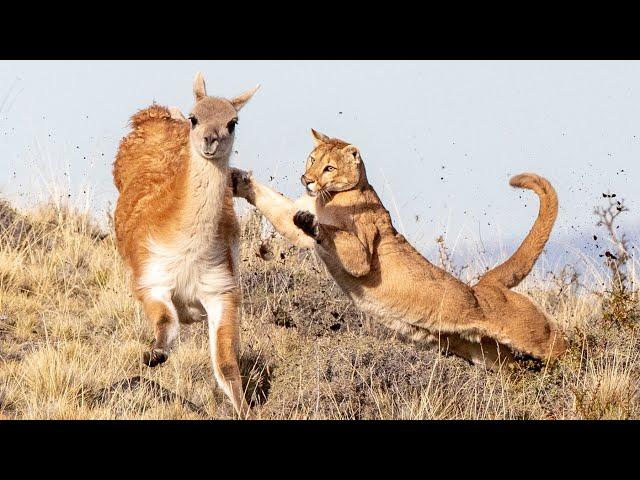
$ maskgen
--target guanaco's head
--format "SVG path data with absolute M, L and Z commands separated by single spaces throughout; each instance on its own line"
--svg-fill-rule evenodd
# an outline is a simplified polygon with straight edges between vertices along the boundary
M 235 127 L 238 122 L 238 112 L 248 102 L 259 87 L 258 86 L 236 97 L 229 99 L 207 96 L 204 79 L 199 71 L 195 76 L 193 89 L 195 98 L 195 104 L 188 117 L 191 125 L 190 140 L 192 147 L 203 157 L 209 160 L 227 159 L 233 146 Z
M 341 140 L 329 137 L 312 129 L 311 132 L 316 146 L 307 159 L 305 172 L 300 179 L 310 195 L 323 194 L 351 190 L 366 182 L 366 175 L 359 149 L 355 146 Z

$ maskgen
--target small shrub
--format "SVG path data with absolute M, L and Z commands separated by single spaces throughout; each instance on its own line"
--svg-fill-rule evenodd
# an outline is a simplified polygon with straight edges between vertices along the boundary
M 638 293 L 635 287 L 634 282 L 630 274 L 631 256 L 628 238 L 624 232 L 619 233 L 618 217 L 629 210 L 625 205 L 624 199 L 617 199 L 616 193 L 603 193 L 603 198 L 607 199 L 607 205 L 594 207 L 594 213 L 598 219 L 596 226 L 603 227 L 607 234 L 611 247 L 598 256 L 604 259 L 604 263 L 610 273 L 609 284 L 605 286 L 603 293 L 603 317 L 608 322 L 625 326 L 629 326 L 636 322 L 640 316 L 640 310 L 638 304 Z M 594 241 L 598 237 L 594 235 Z

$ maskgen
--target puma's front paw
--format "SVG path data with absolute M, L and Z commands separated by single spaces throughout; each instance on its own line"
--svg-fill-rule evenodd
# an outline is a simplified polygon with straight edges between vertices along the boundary
M 254 194 L 252 182 L 252 171 L 247 172 L 236 168 L 231 168 L 231 182 L 233 190 L 233 196 L 238 197 L 245 198 L 249 203 L 254 204 Z
M 293 221 L 296 226 L 301 229 L 304 233 L 317 240 L 318 240 L 319 236 L 319 226 L 315 215 L 307 211 L 298 211 L 294 216 Z

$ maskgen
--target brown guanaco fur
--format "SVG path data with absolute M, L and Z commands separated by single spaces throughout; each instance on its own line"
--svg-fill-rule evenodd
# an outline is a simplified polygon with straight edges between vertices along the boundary
M 337 283 L 359 308 L 388 326 L 411 338 L 436 344 L 442 349 L 493 369 L 522 357 L 545 361 L 555 360 L 565 349 L 565 340 L 555 324 L 526 296 L 510 290 L 529 273 L 548 239 L 557 214 L 558 205 L 556 193 L 550 183 L 538 175 L 527 173 L 512 177 L 511 186 L 533 189 L 541 199 L 539 215 L 530 232 L 512 257 L 483 276 L 475 286 L 470 287 L 427 260 L 394 228 L 390 215 L 369 183 L 359 149 L 343 141 L 331 138 L 312 130 L 316 146 L 309 156 L 302 180 L 309 194 L 294 202 L 255 180 L 251 174 L 238 170 L 233 172 L 235 194 L 246 199 L 267 217 L 279 233 L 298 246 L 314 248 Z
M 155 339 L 151 350 L 143 353 L 143 362 L 152 367 L 164 362 L 179 332 L 179 324 L 208 319 L 211 353 L 215 378 L 242 418 L 250 413 L 244 397 L 237 358 L 239 339 L 237 268 L 236 260 L 239 234 L 239 228 L 233 205 L 233 196 L 229 181 L 229 158 L 232 150 L 237 113 L 252 96 L 255 89 L 230 100 L 207 96 L 203 76 L 198 72 L 194 82 L 195 105 L 187 122 L 165 107 L 155 105 L 137 112 L 131 119 L 131 131 L 120 143 L 113 170 L 114 181 L 119 193 L 114 218 L 118 250 L 131 271 L 132 287 L 155 331 Z

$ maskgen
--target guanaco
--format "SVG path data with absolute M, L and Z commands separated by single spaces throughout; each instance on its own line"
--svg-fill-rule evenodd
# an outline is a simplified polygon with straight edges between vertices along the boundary
M 120 143 L 113 170 L 114 181 L 119 193 L 114 218 L 118 251 L 131 271 L 132 289 L 155 331 L 155 339 L 151 349 L 142 354 L 142 362 L 151 367 L 164 363 L 179 333 L 179 324 L 207 319 L 208 323 L 213 371 L 218 384 L 231 400 L 236 411 L 243 418 L 251 415 L 244 397 L 238 363 L 239 332 L 237 266 L 239 227 L 234 210 L 232 190 L 230 186 L 229 163 L 239 111 L 251 98 L 258 86 L 230 100 L 207 95 L 203 75 L 197 73 L 194 82 L 195 104 L 186 122 L 171 110 L 155 104 L 131 116 L 131 131 Z

